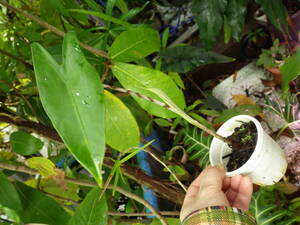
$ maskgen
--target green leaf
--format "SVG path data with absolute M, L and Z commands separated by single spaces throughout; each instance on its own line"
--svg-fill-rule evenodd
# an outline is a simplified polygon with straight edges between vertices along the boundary
M 113 61 L 126 62 L 135 61 L 143 58 L 157 51 L 159 51 L 160 47 L 160 40 L 159 33 L 155 30 L 151 28 L 141 27 L 131 29 L 120 34 L 115 40 L 109 50 L 109 55 Z
M 183 82 L 179 74 L 175 72 L 169 72 L 168 74 L 180 88 L 185 89 L 184 83 Z
M 205 64 L 220 63 L 225 63 L 234 61 L 234 59 L 230 57 L 224 56 L 214 52 L 207 51 L 203 49 L 191 46 L 177 46 L 179 47 L 167 48 L 160 52 L 160 56 L 164 59 L 163 70 L 167 71 L 185 73 L 190 71 L 195 68 Z
M 223 16 L 225 12 L 227 4 L 227 0 L 193 0 L 192 7 L 192 12 L 195 17 L 196 17 L 196 21 L 199 27 L 200 33 L 200 37 L 204 44 L 204 48 L 207 49 L 211 49 L 216 42 L 218 37 L 220 36 L 220 32 L 223 24 Z
M 105 113 L 105 129 L 106 143 L 116 150 L 123 151 L 128 149 L 132 147 L 137 147 L 139 143 L 139 128 L 135 119 L 129 110 L 124 103 L 115 96 L 108 91 L 104 91 Z
M 273 196 L 277 193 L 267 191 L 263 188 L 262 187 L 259 191 L 252 195 L 252 199 L 250 207 L 250 210 L 253 216 L 255 217 L 257 224 L 262 225 L 272 225 L 279 221 L 289 212 L 283 208 L 278 208 L 276 204 L 276 197 Z
M 287 21 L 287 17 L 288 15 L 287 10 L 285 6 L 282 2 L 282 0 L 275 0 L 271 1 L 267 0 L 256 0 L 256 2 L 260 5 L 262 9 L 265 13 L 272 24 L 278 29 L 283 31 L 287 31 L 288 24 Z
M 11 209 L 17 210 L 22 210 L 23 206 L 19 196 L 15 188 L 9 181 L 7 177 L 0 171 L 0 205 L 4 206 Z
M 195 127 L 190 127 L 190 126 L 185 129 L 183 142 L 184 144 L 185 149 L 189 156 L 189 160 L 201 159 L 200 164 L 201 168 L 205 168 L 209 163 L 209 150 L 212 139 L 212 136 L 208 135 L 205 135 L 203 131 Z
M 172 123 L 165 119 L 157 118 L 158 119 L 154 119 L 154 122 L 158 125 L 162 127 L 168 127 L 172 126 Z
M 128 29 L 132 28 L 132 25 L 128 23 L 127 22 L 116 18 L 108 15 L 101 12 L 91 11 L 87 10 L 75 9 L 71 9 L 68 11 L 75 12 L 76 12 L 84 14 L 96 16 L 103 20 L 107 21 L 123 26 Z
M 155 88 L 148 88 L 146 89 L 160 97 L 164 103 L 166 103 L 169 109 L 173 112 L 180 116 L 188 122 L 193 125 L 197 127 L 201 127 L 202 130 L 203 126 L 203 125 L 196 120 L 194 119 L 189 115 L 185 113 L 182 109 L 178 107 L 178 105 L 169 98 L 162 90 Z
M 232 30 L 230 25 L 229 25 L 227 17 L 224 14 L 224 28 L 223 26 L 224 32 L 224 43 L 227 44 L 228 44 L 231 38 L 232 34 Z
M 246 13 L 247 11 L 247 6 L 248 0 L 228 0 L 228 3 L 227 8 L 225 13 L 226 15 L 227 21 L 231 28 L 230 31 L 231 31 L 231 35 L 236 41 L 240 41 L 242 34 L 244 26 Z
M 128 12 L 128 8 L 126 2 L 123 0 L 116 0 L 116 5 L 124 15 L 126 13 Z
M 38 44 L 32 44 L 33 61 L 37 83 L 42 104 L 53 125 L 61 137 L 68 148 L 74 156 L 95 178 L 98 183 L 102 182 L 101 167 L 105 151 L 104 118 L 104 102 L 103 89 L 96 71 L 86 60 L 80 49 L 78 41 L 74 33 L 68 33 L 65 37 L 63 45 L 63 65 L 59 66 L 56 62 L 43 47 Z
M 33 136 L 26 132 L 22 131 L 18 131 L 13 133 L 10 135 L 10 142 L 12 146 L 12 150 L 17 153 L 21 155 L 29 155 L 37 153 L 43 146 L 43 142 L 39 139 Z
M 214 123 L 221 123 L 226 121 L 232 117 L 243 114 L 246 115 L 254 116 L 258 115 L 262 112 L 259 106 L 255 105 L 251 105 L 245 104 L 246 105 L 241 105 L 231 109 L 224 110 L 221 114 L 221 115 L 217 117 L 214 121 Z
M 39 223 L 53 225 L 66 225 L 70 217 L 66 212 L 56 201 L 42 193 L 24 184 L 18 182 L 15 186 L 23 203 L 23 210 L 17 212 L 20 217 L 22 222 L 27 224 L 28 223 Z
M 148 2 L 144 2 L 146 3 L 141 7 L 134 8 L 129 11 L 128 12 L 123 14 L 120 18 L 123 20 L 127 20 L 126 21 L 132 18 L 144 10 L 144 9 L 149 3 L 149 1 L 146 1 Z
M 280 67 L 280 71 L 282 75 L 282 86 L 283 92 L 287 92 L 289 88 L 289 82 L 295 79 L 300 73 L 300 63 L 299 65 L 300 59 L 300 50 L 298 50 L 295 54 L 291 56 L 286 59 L 284 64 Z
M 47 178 L 48 177 L 49 177 L 57 175 L 57 173 L 55 169 L 55 164 L 50 160 L 46 158 L 42 157 L 34 157 L 27 159 L 26 162 L 30 168 L 36 169 L 41 175 Z
M 181 90 L 177 87 L 175 83 L 170 77 L 163 73 L 159 71 L 151 69 L 146 67 L 128 64 L 122 63 L 115 63 L 112 67 L 113 73 L 124 87 L 131 90 L 142 94 L 160 101 L 162 100 L 154 93 L 146 89 L 149 88 L 156 88 L 162 91 L 171 99 L 177 104 L 180 109 L 185 108 L 185 103 L 184 96 Z M 176 117 L 176 115 L 165 108 L 156 104 L 138 97 L 134 96 L 133 97 L 140 105 L 144 109 L 151 114 L 165 118 L 169 118 Z
M 69 225 L 105 225 L 107 224 L 108 216 L 108 209 L 106 199 L 104 195 L 100 200 L 99 198 L 102 190 L 96 187 L 89 192 L 83 201 L 77 208 L 75 214 L 70 220 L 68 224 Z

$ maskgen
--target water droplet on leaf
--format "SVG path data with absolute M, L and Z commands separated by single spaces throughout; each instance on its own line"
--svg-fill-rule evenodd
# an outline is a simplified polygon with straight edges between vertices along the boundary
M 76 92 L 76 96 L 80 96 L 80 93 L 78 92 Z

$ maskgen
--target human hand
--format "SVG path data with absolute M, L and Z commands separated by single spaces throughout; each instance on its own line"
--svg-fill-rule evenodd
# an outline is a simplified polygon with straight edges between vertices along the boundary
M 209 166 L 204 170 L 201 173 L 192 183 L 188 189 L 180 214 L 180 219 L 181 221 L 188 215 L 194 211 L 203 208 L 211 206 L 229 206 L 238 208 L 242 210 L 247 211 L 249 207 L 253 190 L 253 186 L 251 181 L 249 177 L 239 175 L 232 177 L 225 177 L 225 170 L 222 168 Z

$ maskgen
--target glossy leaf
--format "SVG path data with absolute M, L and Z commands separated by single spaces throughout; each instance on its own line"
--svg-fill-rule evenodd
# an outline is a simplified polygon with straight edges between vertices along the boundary
M 13 133 L 10 135 L 10 142 L 12 146 L 12 150 L 17 153 L 21 155 L 29 155 L 37 153 L 43 147 L 44 143 L 39 139 L 26 132 L 22 131 L 18 131 Z
M 300 59 L 300 50 L 298 50 L 295 54 L 287 58 L 284 63 L 280 68 L 280 71 L 282 75 L 282 86 L 283 92 L 286 92 L 289 88 L 289 82 L 295 79 L 296 79 L 297 76 L 300 75 L 300 63 L 299 65 Z
M 181 90 L 177 87 L 175 83 L 170 77 L 163 73 L 159 71 L 151 69 L 146 67 L 128 64 L 122 63 L 115 63 L 112 68 L 113 73 L 124 87 L 131 90 L 142 94 L 155 99 L 161 101 L 160 97 L 159 97 L 154 93 L 146 89 L 149 88 L 156 88 L 164 92 L 168 97 L 173 100 L 177 106 L 181 109 L 185 108 L 185 102 L 183 94 Z M 144 109 L 151 114 L 165 118 L 169 118 L 176 117 L 176 115 L 163 107 L 146 100 L 133 96 L 133 97 L 140 105 Z
M 225 63 L 234 61 L 234 59 L 230 57 L 224 56 L 214 52 L 207 51 L 203 49 L 191 46 L 177 46 L 179 47 L 167 48 L 160 52 L 160 56 L 163 58 L 164 62 L 161 68 L 166 71 L 177 72 L 183 73 L 188 72 L 195 68 L 199 67 L 200 65 L 216 63 Z
M 15 186 L 23 203 L 23 210 L 19 211 L 18 210 L 18 214 L 23 223 L 39 223 L 51 225 L 66 225 L 70 217 L 66 212 L 56 201 L 42 193 L 28 186 L 18 182 Z
M 114 95 L 107 91 L 104 91 L 105 113 L 105 129 L 106 143 L 116 150 L 123 151 L 128 149 L 132 147 L 137 147 L 139 143 L 139 129 L 136 121 L 130 111 L 123 102 Z
M 23 206 L 19 196 L 15 188 L 9 181 L 7 177 L 0 171 L 0 205 L 15 210 L 22 210 Z
M 120 34 L 115 40 L 109 50 L 109 55 L 113 61 L 123 62 L 127 62 L 134 61 L 141 59 L 157 51 L 159 51 L 160 47 L 160 40 L 159 33 L 155 30 L 151 28 L 143 27 L 139 27 L 137 28 L 131 29 Z
M 68 33 L 65 37 L 63 45 L 63 66 L 58 65 L 56 62 L 43 47 L 38 44 L 32 44 L 33 61 L 37 83 L 42 104 L 53 125 L 61 137 L 68 148 L 74 156 L 95 178 L 98 183 L 101 183 L 101 166 L 104 155 L 105 149 L 104 120 L 104 104 L 103 89 L 96 71 L 86 60 L 80 49 L 79 45 L 74 33 Z
M 283 0 L 275 0 L 271 1 L 267 0 L 256 0 L 256 2 L 260 5 L 262 9 L 265 13 L 270 21 L 277 29 L 285 31 L 287 30 L 287 24 L 288 26 L 287 19 L 288 14 L 286 8 L 282 1 Z
M 81 204 L 78 206 L 74 215 L 70 220 L 68 224 L 69 225 L 107 225 L 108 215 L 108 208 L 105 196 L 102 196 L 101 200 L 99 198 L 102 191 L 102 190 L 96 187 L 89 192 Z
M 247 6 L 248 0 L 228 0 L 228 3 L 227 8 L 225 13 L 226 15 L 227 21 L 231 28 L 230 30 L 231 32 L 232 37 L 237 41 L 240 41 L 242 34 L 244 26 L 247 9 Z
M 196 21 L 199 27 L 200 33 L 200 38 L 203 42 L 205 49 L 211 49 L 216 42 L 220 34 L 223 23 L 223 16 L 225 12 L 227 4 L 227 0 L 193 0 L 192 9 L 192 14 L 196 17 Z

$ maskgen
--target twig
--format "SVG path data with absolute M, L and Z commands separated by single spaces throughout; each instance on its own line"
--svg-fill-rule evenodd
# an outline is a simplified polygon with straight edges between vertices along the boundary
M 16 60 L 17 61 L 23 64 L 27 67 L 32 70 L 33 68 L 33 66 L 29 63 L 25 61 L 25 60 L 18 56 L 16 56 L 2 49 L 0 49 L 0 54 L 2 54 Z
M 168 171 L 175 179 L 185 192 L 187 192 L 187 189 L 177 177 L 173 172 L 173 171 L 169 169 L 169 167 L 154 154 L 151 152 L 145 149 L 144 150 L 144 151 L 151 155 L 154 159 L 164 166 Z
M 143 217 L 154 216 L 154 214 L 150 213 L 126 213 L 112 212 L 108 212 L 108 215 L 112 216 L 125 217 Z M 176 211 L 160 211 L 160 214 L 163 216 L 179 216 L 180 212 Z
M 140 203 L 149 209 L 160 221 L 163 225 L 169 225 L 166 221 L 158 211 L 149 203 L 139 196 L 128 191 L 118 186 L 114 187 L 114 185 L 108 185 L 107 189 L 111 189 L 115 188 L 115 190 L 124 195 Z M 5 163 L 1 163 L 0 161 L 0 168 L 25 173 L 32 175 L 40 175 L 37 170 L 32 169 L 25 166 L 18 166 L 12 165 Z M 66 177 L 65 180 L 67 182 L 83 186 L 95 187 L 99 187 L 97 183 L 82 180 L 78 180 L 71 178 Z
M 59 36 L 64 37 L 65 35 L 65 33 L 52 25 L 49 24 L 39 18 L 28 13 L 19 8 L 16 8 L 11 5 L 5 1 L 4 0 L 0 0 L 0 4 L 6 7 L 15 12 L 19 13 L 24 16 L 32 20 L 40 25 L 45 28 L 48 29 Z M 107 53 L 105 52 L 92 47 L 81 42 L 80 43 L 81 47 L 82 47 L 88 51 L 96 55 L 101 56 L 105 58 L 109 58 Z

